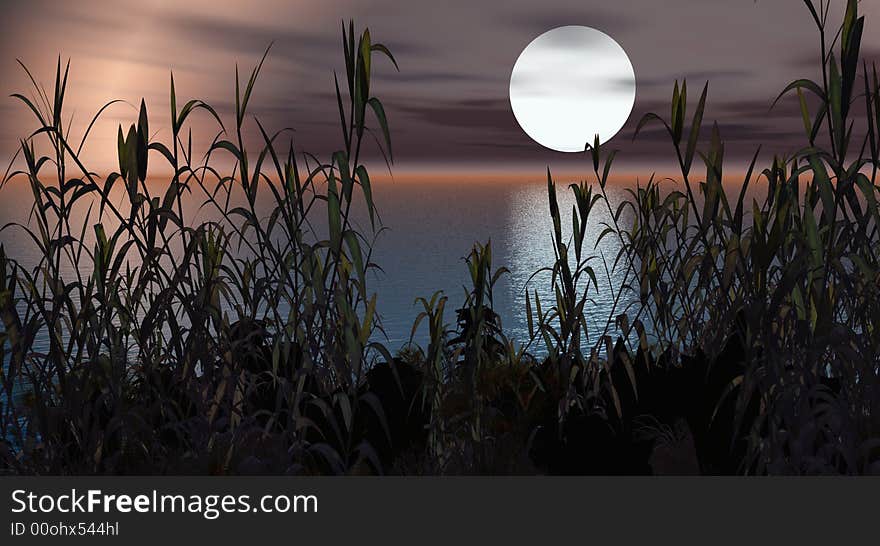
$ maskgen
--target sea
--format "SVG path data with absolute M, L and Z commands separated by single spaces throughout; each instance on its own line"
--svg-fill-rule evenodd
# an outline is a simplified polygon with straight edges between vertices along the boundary
M 378 266 L 368 280 L 370 291 L 377 293 L 377 308 L 383 327 L 374 334 L 374 340 L 384 343 L 392 353 L 411 342 L 425 344 L 428 336 L 426 323 L 413 332 L 414 322 L 422 308 L 415 300 L 420 297 L 429 298 L 440 290 L 448 299 L 446 321 L 453 328 L 456 310 L 463 304 L 471 283 L 465 259 L 475 243 L 492 245 L 493 269 L 506 268 L 493 290 L 493 307 L 502 320 L 504 334 L 516 344 L 540 352 L 540 343 L 530 343 L 526 309 L 527 290 L 533 303 L 536 291 L 545 311 L 556 301 L 549 270 L 555 261 L 546 172 L 536 171 L 534 177 L 520 174 L 515 177 L 503 174 L 407 173 L 377 178 L 372 189 L 380 219 L 370 260 Z M 585 314 L 588 320 L 588 334 L 593 340 L 604 331 L 608 321 L 628 300 L 624 296 L 615 308 L 614 299 L 624 281 L 624 266 L 612 267 L 621 243 L 612 233 L 596 243 L 612 216 L 603 202 L 598 202 L 588 224 L 584 252 L 594 270 L 599 286 L 590 286 Z M 31 194 L 25 178 L 18 178 L 0 190 L 0 223 L 7 226 L 0 232 L 0 241 L 7 255 L 16 259 L 27 270 L 37 263 L 39 252 L 34 241 L 16 224 L 35 226 L 30 216 Z M 571 234 L 571 216 L 575 198 L 568 186 L 575 178 L 557 180 L 557 194 L 566 238 Z M 186 215 L 195 222 L 211 218 L 210 207 L 198 207 L 205 201 L 196 188 L 185 206 L 194 212 Z M 636 182 L 612 181 L 605 187 L 614 208 Z M 362 207 L 355 211 L 356 225 L 368 232 L 372 228 Z M 34 350 L 41 351 L 49 347 L 46 337 L 40 337 Z M 161 192 L 161 182 L 149 181 L 154 194 Z M 85 206 L 74 217 L 74 223 L 85 219 Z M 315 224 L 327 223 L 319 210 L 314 220 Z M 87 240 L 94 237 L 91 226 L 84 232 Z M 88 223 L 95 223 L 96 209 Z

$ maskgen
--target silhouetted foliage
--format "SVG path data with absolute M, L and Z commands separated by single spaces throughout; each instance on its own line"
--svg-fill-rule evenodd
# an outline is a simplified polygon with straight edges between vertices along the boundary
M 674 84 L 669 118 L 649 113 L 639 124 L 659 123 L 667 132 L 682 175 L 670 189 L 654 178 L 628 189 L 628 199 L 613 204 L 606 190 L 616 153 L 601 149 L 598 138 L 586 147 L 596 180 L 570 185 L 575 200 L 570 230 L 564 229 L 555 181 L 546 173 L 555 261 L 534 274 L 524 298 L 529 340 L 509 340 L 493 304 L 493 288 L 506 269 L 493 269 L 491 243 L 476 244 L 465 259 L 471 283 L 450 327 L 445 320 L 446 294 L 422 298 L 412 332 L 427 324 L 427 346 L 411 342 L 394 357 L 381 343 L 381 304 L 370 288 L 372 242 L 381 229 L 361 148 L 366 133 L 391 162 L 390 132 L 383 105 L 371 92 L 375 53 L 397 63 L 387 48 L 343 23 L 344 80 L 335 79 L 342 143 L 327 163 L 280 143 L 287 131 L 271 134 L 255 119 L 263 147 L 250 153 L 243 139 L 248 104 L 266 55 L 243 84 L 236 70 L 234 121 L 225 125 L 212 107 L 195 99 L 180 106 L 171 76 L 171 141 L 152 141 L 143 100 L 137 122 L 118 132 L 119 171 L 104 177 L 88 170 L 79 157 L 89 130 L 76 145 L 62 122 L 68 72 L 59 62 L 51 98 L 31 77 L 37 99 L 15 95 L 37 119 L 39 129 L 22 141 L 16 160 L 25 165 L 2 182 L 27 184 L 34 196 L 28 225 L 9 224 L 32 241 L 40 260 L 28 268 L 0 246 L 0 403 L 0 469 L 5 473 L 40 474 L 176 473 L 307 474 L 380 473 L 421 474 L 758 474 L 880 473 L 880 247 L 877 173 L 880 166 L 880 84 L 875 67 L 859 62 L 864 21 L 856 0 L 848 0 L 842 26 L 828 43 L 830 2 L 804 0 L 819 30 L 822 81 L 796 80 L 776 100 L 797 99 L 804 117 L 805 147 L 759 171 L 757 151 L 741 184 L 724 181 L 724 142 L 716 124 L 706 149 L 700 149 L 707 83 L 689 119 L 687 82 Z M 624 280 L 609 288 L 614 303 L 602 331 L 589 331 L 586 315 L 599 284 L 597 274 Z M 202 161 L 194 156 L 187 122 L 196 111 L 213 121 L 218 131 Z M 184 196 L 195 193 L 218 219 L 199 222 L 185 216 Z M 148 169 L 164 161 L 174 173 L 165 184 L 149 184 Z M 358 199 L 369 214 L 369 231 L 355 229 L 351 206 Z M 586 240 L 598 206 L 609 213 L 597 241 Z M 612 259 L 592 252 L 605 237 L 617 238 L 619 254 Z M 216 156 L 232 160 L 232 173 L 222 175 Z

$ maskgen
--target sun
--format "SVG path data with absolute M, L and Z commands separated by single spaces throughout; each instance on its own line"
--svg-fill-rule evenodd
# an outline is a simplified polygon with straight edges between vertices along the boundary
M 510 101 L 513 112 L 520 126 L 534 141 L 550 149 L 562 152 L 582 152 L 598 133 L 602 144 L 614 137 L 622 128 L 631 114 L 636 94 L 635 72 L 628 55 L 616 41 L 601 31 L 585 26 L 564 26 L 547 31 L 536 38 L 522 51 L 513 68 L 510 80 Z

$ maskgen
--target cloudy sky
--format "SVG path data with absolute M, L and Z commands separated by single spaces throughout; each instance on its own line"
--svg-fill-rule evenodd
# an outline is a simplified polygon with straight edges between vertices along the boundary
M 630 55 L 638 83 L 633 116 L 611 145 L 623 149 L 628 160 L 650 163 L 668 155 L 668 144 L 650 131 L 633 144 L 629 141 L 636 122 L 643 112 L 657 111 L 667 117 L 673 80 L 687 77 L 695 102 L 703 81 L 710 80 L 708 119 L 718 119 L 731 156 L 749 156 L 760 141 L 769 152 L 796 148 L 802 129 L 795 104 L 788 102 L 768 112 L 771 101 L 787 82 L 798 77 L 816 77 L 816 32 L 801 0 L 540 0 L 408 0 L 253 0 L 246 2 L 207 0 L 33 0 L 7 3 L 0 33 L 0 116 L 0 158 L 15 151 L 17 139 L 33 128 L 22 106 L 6 96 L 29 88 L 27 78 L 15 62 L 18 57 L 49 87 L 53 80 L 56 55 L 72 59 L 67 115 L 74 114 L 74 128 L 81 127 L 106 100 L 119 97 L 135 105 L 144 96 L 159 140 L 168 138 L 169 73 L 173 68 L 180 102 L 187 98 L 203 98 L 228 117 L 234 102 L 234 64 L 248 72 L 271 40 L 275 43 L 252 101 L 253 111 L 270 128 L 294 127 L 300 147 L 323 154 L 340 146 L 332 90 L 333 69 L 341 67 L 340 19 L 353 17 L 359 26 L 369 26 L 375 41 L 386 43 L 400 62 L 400 74 L 383 62 L 375 71 L 374 92 L 386 103 L 398 164 L 409 166 L 559 164 L 574 158 L 539 147 L 520 130 L 509 106 L 508 91 L 511 69 L 521 50 L 542 32 L 561 25 L 587 25 L 601 30 L 616 39 Z M 118 123 L 131 123 L 137 115 L 132 106 L 121 105 L 111 108 L 84 152 L 96 164 L 112 159 Z M 880 2 L 861 3 L 868 20 L 864 49 L 868 58 L 880 58 L 880 33 L 870 30 L 880 23 Z M 214 136 L 205 119 L 198 119 L 194 139 L 201 143 Z

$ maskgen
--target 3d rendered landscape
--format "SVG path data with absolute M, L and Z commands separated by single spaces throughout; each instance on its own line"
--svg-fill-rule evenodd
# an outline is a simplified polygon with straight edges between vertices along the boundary
M 6 4 L 0 50 L 0 475 L 880 475 L 880 30 L 880 3 L 854 0 L 760 0 L 753 2 L 559 0 L 462 2 L 334 0 L 297 2 L 39 0 Z

